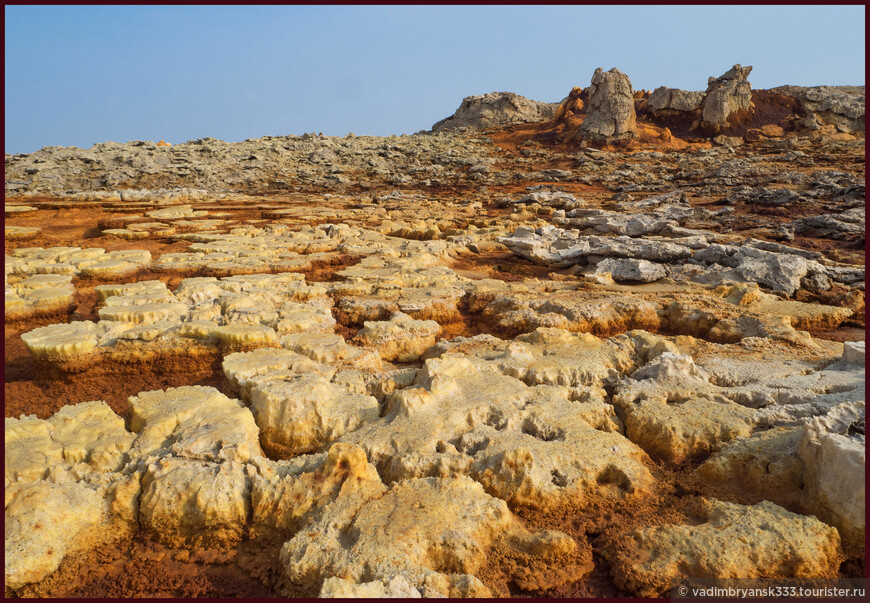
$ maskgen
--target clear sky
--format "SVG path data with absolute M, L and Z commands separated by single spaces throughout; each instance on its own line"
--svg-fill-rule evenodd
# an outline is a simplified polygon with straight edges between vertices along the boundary
M 755 89 L 783 85 L 863 85 L 865 69 L 865 10 L 863 6 L 378 6 L 308 7 L 304 6 L 212 7 L 6 6 L 5 11 L 5 152 L 31 152 L 47 145 L 91 146 L 94 142 L 165 139 L 172 144 L 209 136 L 229 141 L 265 136 L 306 133 L 387 135 L 416 132 L 453 113 L 465 96 L 507 90 L 550 103 L 563 99 L 574 85 L 587 86 L 595 67 L 617 67 L 630 76 L 635 89 L 665 86 L 704 90 L 708 76 L 719 76 L 736 63 L 755 66 L 749 79 Z

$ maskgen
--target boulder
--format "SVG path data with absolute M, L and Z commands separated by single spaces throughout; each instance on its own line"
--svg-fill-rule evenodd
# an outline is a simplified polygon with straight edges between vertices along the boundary
M 614 68 L 606 72 L 599 67 L 593 75 L 589 89 L 589 102 L 586 116 L 580 127 L 580 134 L 584 139 L 595 140 L 637 138 L 636 116 L 631 82 L 627 75 Z
M 291 370 L 271 372 L 251 379 L 251 409 L 261 432 L 262 445 L 266 451 L 277 455 L 286 456 L 314 450 L 359 427 L 362 423 L 376 419 L 380 413 L 377 399 L 367 395 L 355 393 L 342 386 L 331 382 L 321 373 L 301 374 Z
M 216 463 L 166 457 L 149 466 L 143 478 L 143 488 L 140 506 L 140 524 L 143 530 L 156 540 L 168 546 L 178 548 L 197 546 L 224 548 L 238 544 L 245 532 L 247 518 L 251 512 L 249 479 L 243 464 L 231 461 Z

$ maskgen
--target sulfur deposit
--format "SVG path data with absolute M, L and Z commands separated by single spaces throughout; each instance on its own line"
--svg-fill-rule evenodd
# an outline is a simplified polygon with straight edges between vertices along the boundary
M 865 559 L 865 215 L 863 87 L 751 87 L 750 68 L 737 65 L 695 92 L 660 86 L 650 92 L 632 89 L 630 74 L 599 69 L 556 105 L 501 92 L 466 98 L 454 115 L 413 136 L 269 136 L 232 144 L 209 138 L 180 143 L 100 143 L 89 149 L 52 147 L 6 158 L 6 246 L 5 591 L 8 596 L 417 597 L 666 597 L 675 579 L 830 579 L 862 576 Z

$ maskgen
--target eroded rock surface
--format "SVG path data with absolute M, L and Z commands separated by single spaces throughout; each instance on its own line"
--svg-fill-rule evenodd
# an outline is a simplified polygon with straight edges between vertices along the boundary
M 310 586 L 322 585 L 327 593 L 338 587 L 334 582 L 323 584 L 328 576 L 338 576 L 352 583 L 388 582 L 398 575 L 423 596 L 490 596 L 490 591 L 472 574 L 484 565 L 489 551 L 500 542 L 537 556 L 588 567 L 591 551 L 579 551 L 575 542 L 560 532 L 529 532 L 510 512 L 504 502 L 486 495 L 481 486 L 468 478 L 424 478 L 407 480 L 395 485 L 380 496 L 350 507 L 338 504 L 328 507 L 319 520 L 285 544 L 280 556 L 291 581 Z M 359 593 L 359 587 L 349 592 Z
M 605 551 L 612 563 L 613 576 L 619 585 L 636 596 L 649 597 L 660 596 L 670 590 L 673 580 L 685 576 L 697 578 L 833 578 L 841 559 L 840 540 L 835 529 L 822 523 L 813 517 L 795 515 L 769 502 L 746 506 L 716 501 L 705 502 L 706 522 L 696 526 L 664 526 L 641 529 L 625 535 L 619 544 Z
M 155 595 L 224 595 L 248 578 L 269 594 L 303 596 L 661 595 L 677 577 L 830 577 L 853 574 L 864 564 L 864 345 L 864 231 L 863 108 L 855 109 L 857 90 L 752 91 L 738 66 L 699 93 L 664 88 L 634 92 L 623 73 L 598 71 L 589 89 L 574 88 L 558 109 L 503 94 L 470 102 L 435 129 L 469 128 L 397 137 L 281 136 L 228 143 L 208 138 L 170 146 L 145 142 L 99 144 L 87 150 L 55 147 L 6 158 L 6 589 L 9 596 Z M 582 147 L 574 137 L 582 121 L 587 132 Z

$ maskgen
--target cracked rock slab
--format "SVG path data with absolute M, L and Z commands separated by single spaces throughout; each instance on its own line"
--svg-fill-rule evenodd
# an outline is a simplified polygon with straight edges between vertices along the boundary
M 131 457 L 146 459 L 171 454 L 180 458 L 213 462 L 232 461 L 245 462 L 252 458 L 262 456 L 258 436 L 258 429 L 250 410 L 237 400 L 229 398 L 214 388 L 201 386 L 184 386 L 176 388 L 143 392 L 128 399 L 131 408 L 130 427 L 138 435 L 130 451 Z
M 250 512 L 250 482 L 244 465 L 235 462 L 213 463 L 168 457 L 149 465 L 143 478 L 140 508 L 140 525 L 145 532 L 163 544 L 176 548 L 203 546 L 225 548 L 235 546 L 243 537 Z
M 377 399 L 367 395 L 355 393 L 340 385 L 331 382 L 329 378 L 321 374 L 300 374 L 294 371 L 280 371 L 252 378 L 250 387 L 251 409 L 260 431 L 260 436 L 264 449 L 274 455 L 287 456 L 317 449 L 358 428 L 364 423 L 379 417 L 380 407 Z
M 355 341 L 362 345 L 377 349 L 383 359 L 388 361 L 409 362 L 419 359 L 426 349 L 435 344 L 436 336 L 442 328 L 437 322 L 430 320 L 422 321 L 414 319 L 402 312 L 395 312 L 388 321 L 366 321 L 363 328 L 358 332 Z
M 352 507 L 327 508 L 319 518 L 301 531 L 282 548 L 280 558 L 290 582 L 319 590 L 329 578 L 339 578 L 357 584 L 387 581 L 398 575 L 424 596 L 450 596 L 489 595 L 488 590 L 474 575 L 485 565 L 489 553 L 500 544 L 520 550 L 536 559 L 547 558 L 588 568 L 592 552 L 580 550 L 573 540 L 559 531 L 531 532 L 523 527 L 504 502 L 487 495 L 479 484 L 466 477 L 412 479 L 398 483 L 380 496 L 361 501 Z M 333 581 L 326 592 L 338 586 Z
M 611 562 L 611 569 L 616 585 L 637 597 L 660 597 L 671 588 L 672 581 L 686 577 L 715 579 L 786 578 L 835 578 L 841 561 L 840 540 L 836 530 L 812 517 L 797 515 L 766 501 L 753 506 L 747 506 L 711 500 L 704 503 L 706 522 L 695 526 L 664 526 L 643 528 L 624 535 L 615 543 L 601 551 Z
M 847 402 L 838 406 L 825 416 L 814 418 L 804 427 L 799 447 L 800 457 L 806 466 L 805 477 L 808 506 L 821 518 L 839 529 L 844 542 L 863 549 L 865 534 L 865 404 L 863 400 L 859 402 Z

